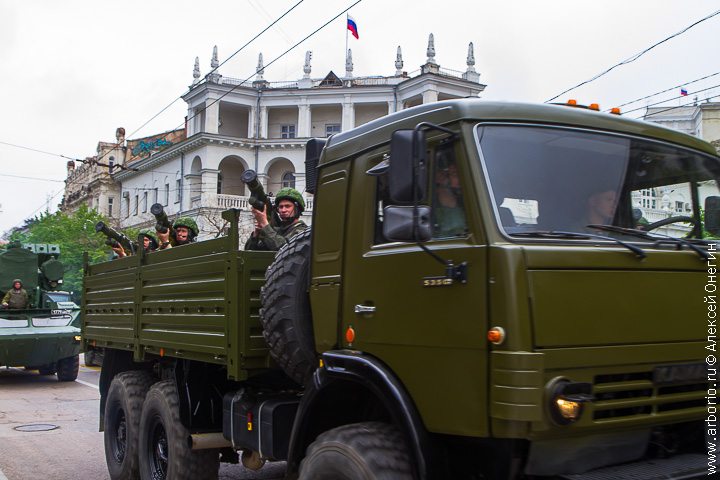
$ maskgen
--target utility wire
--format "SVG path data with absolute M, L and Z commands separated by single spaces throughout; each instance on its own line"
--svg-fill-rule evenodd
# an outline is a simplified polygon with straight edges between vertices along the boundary
M 647 114 L 642 117 L 636 117 L 639 118 L 646 118 L 663 113 L 668 111 L 689 106 L 690 105 L 680 105 L 676 106 L 670 107 L 669 108 L 662 110 L 661 110 Z M 708 97 L 704 100 L 708 100 L 720 97 L 720 94 L 712 96 Z
M 687 86 L 712 77 L 720 74 L 720 72 L 717 72 L 688 82 L 686 82 L 666 89 L 643 97 L 615 106 L 617 107 L 621 107 L 641 101 L 646 99 L 651 98 L 660 94 L 675 90 L 682 87 Z M 610 109 L 607 109 L 606 112 L 610 112 Z
M 657 105 L 662 104 L 666 102 L 686 97 L 683 95 L 680 96 L 663 100 L 640 107 L 635 108 L 624 112 L 625 114 L 633 112 Z M 689 92 L 688 95 L 691 95 L 699 93 L 719 87 L 720 87 L 720 84 L 716 85 L 699 90 L 693 92 Z M 682 107 L 688 105 L 682 105 L 677 107 L 672 107 L 675 108 Z
M 254 41 L 281 20 L 305 0 L 300 0 L 279 17 L 233 53 L 216 67 L 215 67 L 203 77 L 206 79 L 217 70 Z M 173 105 L 178 100 L 188 92 L 185 92 L 176 98 L 156 114 L 127 136 L 130 137 L 134 135 Z
M 684 33 L 699 24 L 719 14 L 720 14 L 720 9 L 699 20 L 690 25 L 678 32 L 654 44 L 642 51 L 616 64 L 604 71 L 587 80 L 567 89 L 551 98 L 545 101 L 545 103 L 550 102 L 567 93 L 581 86 L 589 83 L 603 76 L 619 66 L 625 65 L 633 62 L 654 48 Z

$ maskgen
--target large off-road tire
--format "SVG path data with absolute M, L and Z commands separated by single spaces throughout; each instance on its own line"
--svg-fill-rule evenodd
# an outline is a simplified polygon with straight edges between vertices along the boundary
M 299 476 L 299 480 L 409 480 L 413 479 L 409 453 L 403 437 L 394 426 L 379 422 L 367 422 L 341 426 L 321 434 L 308 448 L 305 458 L 301 462 Z
M 180 419 L 178 392 L 173 381 L 162 381 L 153 385 L 146 397 L 143 407 L 140 424 L 139 460 L 140 466 L 140 479 L 145 480 L 217 480 L 219 467 L 219 453 L 215 450 L 191 450 L 189 439 L 190 434 Z
M 299 384 L 304 384 L 310 377 L 317 363 L 313 333 L 310 305 L 308 295 L 311 246 L 311 230 L 307 229 L 294 237 L 280 249 L 274 261 L 266 272 L 266 283 L 262 290 L 262 307 L 260 313 L 264 337 L 270 349 L 271 355 L 289 377 Z
M 104 415 L 104 436 L 105 454 L 108 471 L 112 480 L 134 480 L 138 478 L 138 455 L 139 425 L 142 408 L 145 397 L 153 382 L 153 378 L 149 372 L 143 371 L 128 371 L 119 374 L 113 378 L 106 399 Z
M 64 358 L 57 361 L 57 376 L 58 380 L 64 382 L 75 381 L 78 375 L 79 369 L 79 355 L 74 355 L 76 356 Z

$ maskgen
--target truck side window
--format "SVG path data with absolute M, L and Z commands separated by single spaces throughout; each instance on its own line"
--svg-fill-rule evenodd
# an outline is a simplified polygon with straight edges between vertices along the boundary
M 464 208 L 464 203 L 459 172 L 452 143 L 437 146 L 434 151 L 434 156 L 432 178 L 433 179 L 432 192 L 433 238 L 445 238 L 466 236 L 468 232 Z

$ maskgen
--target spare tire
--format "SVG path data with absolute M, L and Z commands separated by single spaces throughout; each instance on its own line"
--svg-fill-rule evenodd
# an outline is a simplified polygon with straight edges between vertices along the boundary
M 310 378 L 317 363 L 309 298 L 308 296 L 311 249 L 311 229 L 308 228 L 294 237 L 280 249 L 275 259 L 266 272 L 266 283 L 262 290 L 260 317 L 263 327 L 263 335 L 270 349 L 271 356 L 291 379 L 302 385 Z

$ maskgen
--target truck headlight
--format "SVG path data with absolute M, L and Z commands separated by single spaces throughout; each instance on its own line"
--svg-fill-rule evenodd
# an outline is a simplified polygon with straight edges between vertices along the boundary
M 592 385 L 589 383 L 573 382 L 563 378 L 557 378 L 548 383 L 546 390 L 548 392 L 550 417 L 552 418 L 553 422 L 559 425 L 567 425 L 576 422 L 582 415 L 585 403 L 593 400 L 592 391 Z

